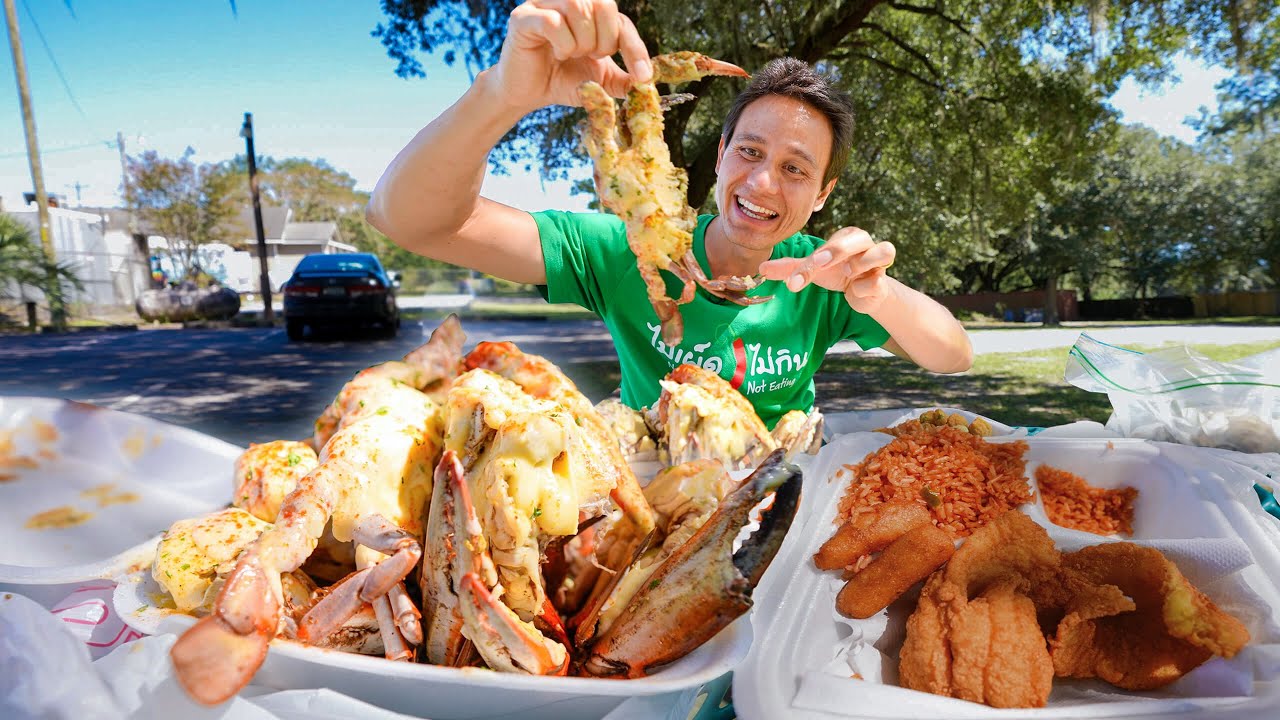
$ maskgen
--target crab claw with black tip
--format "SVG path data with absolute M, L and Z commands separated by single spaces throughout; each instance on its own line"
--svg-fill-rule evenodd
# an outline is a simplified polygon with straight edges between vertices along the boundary
M 752 607 L 751 593 L 777 553 L 799 507 L 802 479 L 801 469 L 785 461 L 783 450 L 776 450 L 720 504 L 709 520 L 662 564 L 614 623 L 596 639 L 584 668 L 590 675 L 641 677 L 654 668 L 675 661 L 703 644 Z M 773 504 L 761 512 L 760 527 L 734 552 L 735 539 L 751 519 L 752 511 L 772 494 Z

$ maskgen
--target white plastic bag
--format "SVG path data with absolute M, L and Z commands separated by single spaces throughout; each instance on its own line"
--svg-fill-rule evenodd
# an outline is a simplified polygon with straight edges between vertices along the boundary
M 1216 362 L 1182 346 L 1144 353 L 1104 343 L 1082 333 L 1070 352 L 1064 378 L 1073 385 L 1092 392 L 1107 393 L 1114 411 L 1105 427 L 1124 436 L 1227 449 L 1251 453 L 1280 451 L 1280 349 L 1272 350 L 1231 363 Z

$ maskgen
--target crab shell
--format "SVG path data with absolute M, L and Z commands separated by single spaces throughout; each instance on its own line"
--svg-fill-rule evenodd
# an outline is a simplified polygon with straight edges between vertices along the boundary
M 646 675 L 651 669 L 677 660 L 703 644 L 752 607 L 751 594 L 780 547 L 798 509 L 803 475 L 798 467 L 786 462 L 781 449 L 771 454 L 758 469 L 726 497 L 703 526 L 667 558 L 618 617 L 595 641 L 583 668 L 592 675 L 638 677 Z M 732 548 L 739 533 L 750 521 L 753 510 L 772 494 L 774 503 L 761 514 L 760 526 L 736 551 Z

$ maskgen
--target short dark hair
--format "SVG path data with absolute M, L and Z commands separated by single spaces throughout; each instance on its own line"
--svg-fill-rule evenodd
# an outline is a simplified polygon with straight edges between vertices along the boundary
M 849 96 L 837 88 L 830 77 L 820 72 L 804 61 L 788 56 L 771 61 L 753 75 L 747 87 L 738 95 L 725 118 L 722 135 L 726 142 L 731 139 L 742 113 L 752 102 L 770 95 L 780 95 L 802 101 L 820 112 L 828 121 L 832 129 L 833 139 L 829 161 L 823 177 L 824 185 L 839 176 L 849 160 L 853 137 L 854 122 L 853 105 Z

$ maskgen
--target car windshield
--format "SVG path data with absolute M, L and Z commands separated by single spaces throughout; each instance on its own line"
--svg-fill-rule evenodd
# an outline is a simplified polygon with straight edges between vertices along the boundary
M 335 272 L 376 272 L 377 268 L 373 259 L 369 257 L 336 254 L 308 256 L 302 259 L 296 268 L 297 272 L 314 272 L 318 271 Z

